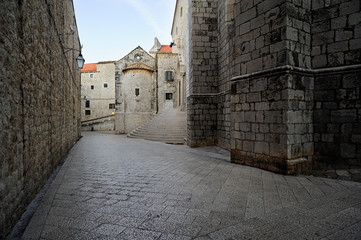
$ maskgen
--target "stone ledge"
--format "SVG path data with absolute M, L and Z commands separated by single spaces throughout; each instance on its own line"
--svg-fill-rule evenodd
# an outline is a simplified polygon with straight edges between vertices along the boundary
M 356 65 L 344 66 L 319 69 L 310 69 L 295 67 L 288 65 L 283 66 L 269 69 L 247 74 L 236 76 L 231 79 L 231 82 L 236 82 L 243 79 L 252 78 L 257 78 L 267 76 L 277 75 L 283 73 L 301 73 L 307 75 L 321 75 L 325 74 L 346 72 L 350 73 L 351 72 L 357 72 L 361 71 L 361 63 Z

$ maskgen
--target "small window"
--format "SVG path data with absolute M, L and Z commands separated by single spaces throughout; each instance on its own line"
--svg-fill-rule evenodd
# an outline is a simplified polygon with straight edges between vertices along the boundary
M 91 89 L 93 90 L 94 89 L 94 85 L 91 85 Z
M 166 93 L 166 100 L 172 100 L 173 98 L 173 93 Z
M 138 96 L 139 96 L 140 93 L 139 88 L 135 88 L 135 95 Z
M 173 71 L 166 71 L 166 81 L 173 81 Z
M 104 83 L 104 88 L 108 88 L 108 84 L 106 83 Z
M 90 78 L 93 78 L 94 76 L 94 74 L 90 74 Z
M 115 104 L 109 104 L 109 109 L 115 109 Z
M 85 115 L 91 115 L 91 110 L 85 110 Z
M 85 107 L 88 108 L 90 108 L 90 100 L 87 100 L 85 103 Z

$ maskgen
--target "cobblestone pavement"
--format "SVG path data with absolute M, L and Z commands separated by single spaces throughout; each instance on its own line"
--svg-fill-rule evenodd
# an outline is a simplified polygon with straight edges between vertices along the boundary
M 177 239 L 343 239 L 361 239 L 361 184 L 347 181 L 301 176 L 285 176 L 249 167 L 228 163 L 227 152 L 216 148 L 191 149 L 186 146 L 167 145 L 162 143 L 131 139 L 121 136 L 99 133 L 83 133 L 83 137 L 73 149 L 46 194 L 23 235 L 23 239 Z

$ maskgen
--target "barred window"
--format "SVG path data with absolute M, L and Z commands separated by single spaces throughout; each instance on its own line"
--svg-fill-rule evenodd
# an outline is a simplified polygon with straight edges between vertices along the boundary
M 85 110 L 85 115 L 91 115 L 91 110 Z
M 173 94 L 171 93 L 166 93 L 166 100 L 172 100 L 173 98 Z

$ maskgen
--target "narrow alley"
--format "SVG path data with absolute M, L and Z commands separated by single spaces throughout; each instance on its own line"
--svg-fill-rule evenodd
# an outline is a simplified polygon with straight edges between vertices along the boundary
M 304 176 L 285 176 L 254 168 L 228 163 L 228 151 L 213 147 L 192 149 L 184 145 L 169 145 L 162 143 L 127 138 L 123 135 L 115 135 L 103 132 L 86 132 L 69 154 L 64 164 L 44 196 L 24 234 L 22 239 L 188 239 L 342 239 L 358 239 L 361 233 L 361 183 Z

